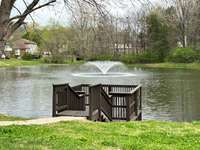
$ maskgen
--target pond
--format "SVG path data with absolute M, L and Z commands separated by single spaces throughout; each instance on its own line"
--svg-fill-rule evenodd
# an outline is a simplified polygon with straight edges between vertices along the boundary
M 76 85 L 82 83 L 89 83 L 93 84 L 97 83 L 116 84 L 142 84 L 143 88 L 143 119 L 147 120 L 151 119 L 156 120 L 179 121 L 191 121 L 200 119 L 200 71 L 191 70 L 169 69 L 154 69 L 134 68 L 130 68 L 127 70 L 135 76 L 113 77 L 99 78 L 97 77 L 91 78 L 76 76 L 72 74 L 79 69 L 80 65 L 44 65 L 40 66 L 23 67 L 9 68 L 0 68 L 0 114 L 5 114 L 23 117 L 29 117 L 34 118 L 47 116 L 51 116 L 52 110 L 52 84 L 69 83 L 72 85 Z

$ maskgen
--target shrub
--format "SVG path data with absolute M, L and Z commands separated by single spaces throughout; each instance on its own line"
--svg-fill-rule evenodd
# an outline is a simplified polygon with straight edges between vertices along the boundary
M 137 63 L 152 63 L 159 62 L 160 61 L 158 56 L 154 53 L 150 51 L 148 52 L 142 53 L 137 55 L 136 60 Z
M 125 55 L 122 55 L 120 58 L 121 61 L 125 63 L 130 64 L 135 63 L 135 62 L 136 57 L 135 59 L 136 55 L 132 54 L 126 55 L 128 54 Z
M 42 62 L 47 63 L 51 63 L 60 64 L 64 63 L 65 60 L 63 56 L 51 56 L 47 57 L 43 57 L 41 60 Z
M 174 62 L 177 63 L 191 63 L 197 60 L 198 56 L 197 52 L 190 48 L 177 48 L 173 50 L 172 50 L 170 54 L 169 53 L 168 61 Z
M 200 63 L 200 51 L 199 50 L 195 52 L 197 53 L 196 56 L 196 60 L 194 60 L 198 63 Z
M 159 61 L 159 60 L 158 56 L 154 53 L 149 51 L 150 52 L 146 52 L 139 54 L 130 54 L 121 56 L 120 60 L 126 63 L 130 63 L 128 64 L 135 63 L 154 63 Z
M 97 55 L 89 56 L 91 57 L 87 59 L 91 61 L 98 60 L 103 60 L 101 61 L 106 60 L 113 60 L 114 58 L 114 56 L 109 54 L 100 54 L 102 55 Z
M 24 60 L 32 60 L 33 58 L 32 54 L 26 53 L 22 56 L 23 61 Z

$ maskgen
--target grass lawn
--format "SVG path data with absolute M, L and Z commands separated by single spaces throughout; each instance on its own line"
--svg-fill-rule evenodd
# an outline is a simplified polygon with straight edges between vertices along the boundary
M 174 69 L 172 68 L 177 69 L 191 69 L 200 70 L 200 63 L 154 63 L 150 64 L 128 64 L 129 67 L 137 67 L 152 68 L 165 68 Z
M 11 67 L 24 66 L 37 65 L 46 64 L 40 60 L 30 60 L 30 61 L 18 59 L 8 59 L 4 60 L 0 59 L 0 67 Z M 73 62 L 69 60 L 67 60 L 63 63 L 66 64 L 80 64 L 84 62 L 82 61 L 75 61 Z
M 42 63 L 38 60 L 33 60 L 29 61 L 16 59 L 8 59 L 4 60 L 0 59 L 0 67 L 13 67 L 20 66 L 33 65 L 37 65 Z
M 98 149 L 107 150 L 121 149 L 128 150 L 200 150 L 200 123 L 175 123 L 167 122 L 147 121 L 142 122 L 107 123 L 87 122 L 63 122 L 55 124 L 46 125 L 38 126 L 16 126 L 0 127 L 0 149 L 6 150 L 7 149 L 13 150 L 14 149 L 22 149 L 26 150 L 31 149 L 38 150 L 42 149 L 43 150 L 51 149 L 60 150 L 74 150 L 78 149 L 83 150 L 87 149 L 94 150 L 100 150 Z
M 17 117 L 4 115 L 0 114 L 0 121 L 11 121 L 22 120 L 26 120 L 23 118 Z

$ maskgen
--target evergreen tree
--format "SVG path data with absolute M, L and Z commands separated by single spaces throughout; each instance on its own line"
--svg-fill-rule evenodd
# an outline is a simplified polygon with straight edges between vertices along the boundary
M 164 58 L 168 55 L 170 47 L 169 45 L 168 38 L 169 29 L 167 25 L 164 20 L 155 13 L 151 13 L 148 17 L 147 15 L 147 25 L 148 39 L 148 47 L 151 51 L 153 53 L 156 55 L 159 61 L 164 61 Z

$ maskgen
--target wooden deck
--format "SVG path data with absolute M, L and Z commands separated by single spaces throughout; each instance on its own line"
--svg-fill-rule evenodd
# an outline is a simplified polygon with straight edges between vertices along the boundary
M 64 84 L 60 85 L 53 85 L 53 116 L 75 116 L 79 117 L 80 116 L 89 118 L 90 120 L 99 121 L 123 121 L 138 120 L 142 120 L 142 87 L 139 85 L 105 85 L 101 84 L 95 85 L 83 84 L 72 87 L 69 86 L 69 84 Z
M 81 111 L 69 110 L 65 110 L 57 114 L 57 116 L 66 116 L 81 117 L 88 117 L 89 115 L 89 106 L 86 106 L 86 110 L 85 111 Z

